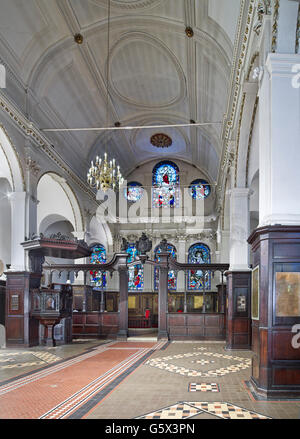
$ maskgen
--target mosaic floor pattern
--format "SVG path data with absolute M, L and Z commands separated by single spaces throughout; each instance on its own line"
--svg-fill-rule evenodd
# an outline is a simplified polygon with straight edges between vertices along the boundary
M 220 388 L 218 384 L 216 383 L 190 383 L 188 387 L 188 391 L 190 392 L 194 392 L 198 391 L 203 392 L 220 392 Z
M 144 415 L 134 419 L 187 419 L 199 415 L 204 412 L 219 418 L 226 419 L 271 419 L 268 417 L 263 415 L 226 402 L 179 402 L 175 404 Z
M 61 358 L 49 352 L 29 351 L 25 351 L 21 352 L 0 353 L 0 370 L 20 368 L 28 368 L 28 367 L 41 365 L 50 364 L 57 362 L 61 360 Z M 38 359 L 39 361 L 35 361 Z
M 203 377 L 224 376 L 231 373 L 238 372 L 242 370 L 250 368 L 251 364 L 251 359 L 232 355 L 209 351 L 204 347 L 202 347 L 193 349 L 201 352 L 192 352 L 150 359 L 146 363 L 146 365 L 184 376 Z M 213 357 L 216 360 L 209 360 L 205 358 L 201 358 L 197 360 L 191 360 L 190 363 L 200 366 L 196 369 L 194 369 L 179 365 L 177 360 L 192 358 L 199 356 Z M 217 363 L 214 369 L 201 368 L 201 366 L 206 366 L 213 363 Z M 225 360 L 228 364 L 223 367 L 217 367 L 223 365 Z M 223 360 L 221 361 L 215 361 L 217 360 Z

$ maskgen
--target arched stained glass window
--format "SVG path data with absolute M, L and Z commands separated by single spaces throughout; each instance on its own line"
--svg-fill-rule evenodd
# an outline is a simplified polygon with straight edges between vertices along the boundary
M 106 251 L 103 245 L 99 244 L 97 244 L 92 247 L 92 253 L 90 257 L 90 263 L 93 264 L 102 264 L 106 262 Z M 92 286 L 99 287 L 105 287 L 106 285 L 106 275 L 104 272 L 102 275 L 101 271 L 90 271 L 91 278 L 91 282 Z
M 177 287 L 177 279 L 176 272 L 173 270 L 169 270 L 168 273 L 168 290 L 175 291 L 176 291 Z M 157 291 L 159 290 L 159 268 L 155 266 L 154 271 L 154 290 Z M 176 248 L 171 244 L 167 244 L 167 250 L 172 257 L 176 260 L 177 258 Z M 160 246 L 157 246 L 154 252 L 154 259 L 156 262 L 160 262 L 160 258 L 159 253 L 161 253 L 161 249 Z
M 141 184 L 137 182 L 130 182 L 124 190 L 124 195 L 126 199 L 130 202 L 135 202 L 141 199 L 141 198 L 143 194 L 143 188 Z
M 128 281 L 128 289 L 132 291 L 133 290 L 140 291 L 138 290 L 143 290 L 144 283 L 143 274 L 143 268 L 141 264 L 137 264 L 139 265 L 130 266 L 128 269 L 129 280 Z M 127 248 L 127 252 L 129 256 L 127 260 L 128 263 L 132 262 L 136 260 L 137 260 L 138 250 L 137 250 L 135 245 L 133 244 L 129 244 Z
M 188 290 L 204 290 L 204 284 L 205 286 L 205 290 L 210 290 L 211 286 L 211 272 L 205 271 L 205 285 L 204 282 L 204 272 L 201 270 L 190 270 L 188 273 Z M 209 264 L 211 261 L 210 250 L 208 246 L 202 243 L 198 243 L 191 246 L 188 253 L 188 262 L 190 263 L 205 264 Z
M 197 179 L 192 182 L 189 187 L 189 192 L 193 199 L 203 199 L 209 196 L 210 192 L 211 192 L 211 188 L 209 184 L 206 180 L 201 179 Z
M 179 170 L 176 164 L 170 161 L 162 161 L 157 164 L 153 170 L 152 187 L 152 193 L 153 207 L 162 207 L 166 208 L 171 207 L 179 207 Z

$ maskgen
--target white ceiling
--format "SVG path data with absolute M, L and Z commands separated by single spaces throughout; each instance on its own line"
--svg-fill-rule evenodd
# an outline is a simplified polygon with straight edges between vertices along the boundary
M 215 122 L 222 121 L 228 98 L 233 49 L 240 9 L 240 0 L 111 0 L 109 86 L 109 125 L 119 120 L 123 126 L 130 125 L 184 124 L 193 119 L 198 122 Z M 29 116 L 41 128 L 61 128 L 98 127 L 107 125 L 106 105 L 107 51 L 107 0 L 1 0 L 0 29 L 0 55 L 18 77 L 22 84 L 30 89 Z M 131 131 L 97 132 L 47 133 L 55 148 L 84 179 L 89 161 L 106 150 L 112 156 L 118 161 L 125 176 L 141 163 L 158 158 L 183 159 L 194 164 L 204 171 L 212 180 L 216 180 L 221 156 L 220 124 L 204 127 L 148 129 Z M 159 150 L 150 144 L 150 136 L 156 132 L 164 132 L 173 139 L 171 148 Z M 79 31 L 84 37 L 83 45 L 75 44 L 73 36 Z M 187 25 L 194 29 L 194 38 L 188 38 L 184 32 Z

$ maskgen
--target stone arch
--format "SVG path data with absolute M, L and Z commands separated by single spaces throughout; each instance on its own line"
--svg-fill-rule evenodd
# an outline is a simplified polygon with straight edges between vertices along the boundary
M 42 221 L 46 221 L 46 218 L 51 219 L 51 215 L 58 215 L 58 218 L 63 218 L 67 220 L 72 224 L 74 231 L 84 231 L 84 224 L 81 210 L 79 202 L 73 190 L 63 177 L 53 172 L 46 172 L 40 178 L 37 187 L 37 193 L 39 202 L 38 207 L 38 230 L 41 232 L 40 228 Z M 56 218 L 52 218 L 53 221 Z
M 112 249 L 113 243 L 113 239 L 111 231 L 107 223 L 103 222 L 100 222 L 96 215 L 94 215 L 91 220 L 89 226 L 89 233 L 88 242 L 89 246 L 93 245 L 95 243 L 100 243 L 105 247 L 106 251 L 109 251 L 109 249 Z
M 7 265 L 11 265 L 11 248 L 12 226 L 12 214 L 10 202 L 10 194 L 12 191 L 12 187 L 8 179 L 1 177 L 2 173 L 0 173 L 0 233 L 0 278 L 5 275 L 2 274 L 7 270 Z
M 25 183 L 23 171 L 19 159 L 18 154 L 13 145 L 4 127 L 0 124 L 0 176 L 6 178 L 10 185 L 13 192 L 23 192 L 25 189 Z

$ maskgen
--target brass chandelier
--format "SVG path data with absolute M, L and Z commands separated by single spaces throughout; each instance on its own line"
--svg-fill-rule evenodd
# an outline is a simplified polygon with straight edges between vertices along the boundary
M 116 166 L 115 159 L 108 161 L 107 156 L 105 152 L 103 160 L 97 156 L 96 159 L 96 163 L 91 162 L 91 166 L 87 175 L 87 179 L 89 184 L 92 188 L 101 189 L 105 191 L 108 189 L 119 189 L 122 184 L 123 184 L 124 180 L 120 172 L 120 167 Z
M 100 189 L 104 191 L 109 189 L 118 190 L 122 184 L 123 184 L 124 180 L 120 172 L 120 167 L 116 165 L 115 159 L 108 160 L 106 151 L 104 154 L 104 158 L 102 159 L 97 156 L 95 162 L 91 161 L 91 166 L 88 172 L 87 176 L 87 180 L 89 184 L 92 188 Z M 109 44 L 110 26 L 110 0 L 108 0 L 108 21 L 107 44 L 107 60 L 106 97 L 106 115 L 107 127 L 108 125 L 108 107 L 109 87 L 108 89 L 110 58 Z

